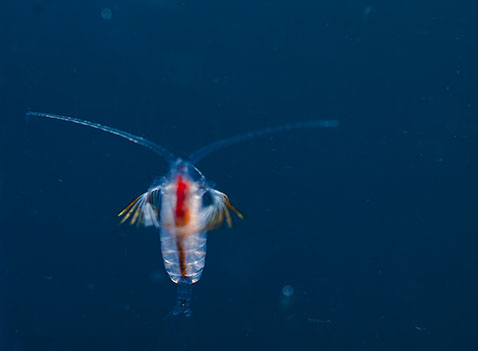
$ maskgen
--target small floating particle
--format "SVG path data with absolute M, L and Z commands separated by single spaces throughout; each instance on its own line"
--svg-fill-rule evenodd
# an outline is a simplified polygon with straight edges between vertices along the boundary
M 370 5 L 366 7 L 364 11 L 363 16 L 366 17 L 368 16 L 373 12 L 374 8 Z
M 105 8 L 101 10 L 101 17 L 106 20 L 110 20 L 112 17 L 112 10 L 109 8 Z
M 427 328 L 416 326 L 415 329 L 421 333 L 425 333 L 427 332 Z
M 287 297 L 291 297 L 292 296 L 294 292 L 294 288 L 290 285 L 285 285 L 282 289 L 282 294 Z

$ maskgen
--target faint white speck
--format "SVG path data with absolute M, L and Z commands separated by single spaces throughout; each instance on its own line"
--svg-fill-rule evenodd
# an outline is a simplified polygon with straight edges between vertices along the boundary
M 366 7 L 364 11 L 363 16 L 365 17 L 370 15 L 374 9 L 371 5 L 370 5 Z
M 287 285 L 282 288 L 282 294 L 287 297 L 291 297 L 292 296 L 294 292 L 294 288 L 290 285 Z
M 429 334 L 429 333 L 427 328 L 423 327 L 416 326 L 415 329 L 419 332 L 423 334 Z
M 162 282 L 165 278 L 164 274 L 161 271 L 157 270 L 158 271 L 153 271 L 149 276 L 149 277 L 153 283 L 158 283 Z
M 106 20 L 110 20 L 112 17 L 112 10 L 109 8 L 103 8 L 105 9 L 101 10 L 101 17 Z

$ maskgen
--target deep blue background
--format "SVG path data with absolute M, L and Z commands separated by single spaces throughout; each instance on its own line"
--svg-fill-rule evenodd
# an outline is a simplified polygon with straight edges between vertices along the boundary
M 226 347 L 271 344 L 286 348 L 333 350 L 477 350 L 477 214 L 478 60 L 476 3 L 460 1 L 290 1 L 197 1 L 157 0 L 119 1 L 1 0 L 0 9 L 0 327 L 1 350 L 201 350 L 214 343 Z M 210 141 L 285 122 L 318 119 L 340 119 L 340 129 L 303 130 L 252 141 L 217 152 L 198 164 L 203 173 L 248 216 L 230 232 L 223 228 L 209 235 L 206 270 L 193 292 L 193 317 L 187 322 L 162 321 L 174 304 L 176 291 L 163 270 L 157 232 L 116 225 L 116 213 L 166 171 L 168 166 L 152 153 L 116 137 L 79 126 L 48 120 L 24 121 L 27 110 L 71 115 L 113 126 L 150 139 L 183 156 Z M 280 291 L 287 283 L 296 290 L 288 299 Z M 100 16 L 104 8 L 112 9 L 111 20 Z

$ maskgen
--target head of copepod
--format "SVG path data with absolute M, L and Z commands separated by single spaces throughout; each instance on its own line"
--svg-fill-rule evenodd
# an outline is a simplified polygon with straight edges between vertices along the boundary
M 176 177 L 180 176 L 184 179 L 187 179 L 196 182 L 201 182 L 205 181 L 205 178 L 199 170 L 192 164 L 188 161 L 178 158 L 172 165 L 170 173 L 170 177 Z

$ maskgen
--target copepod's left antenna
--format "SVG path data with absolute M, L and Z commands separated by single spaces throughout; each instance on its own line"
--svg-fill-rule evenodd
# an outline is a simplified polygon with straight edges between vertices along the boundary
M 176 157 L 170 152 L 166 149 L 161 146 L 154 143 L 142 137 L 137 136 L 114 128 L 91 122 L 71 117 L 63 116 L 52 114 L 43 113 L 35 112 L 28 112 L 26 115 L 27 118 L 37 117 L 55 119 L 78 124 L 96 129 L 115 135 L 119 136 L 128 140 L 134 143 L 145 147 L 151 150 L 160 156 L 167 161 L 171 163 L 175 161 Z
M 225 147 L 247 140 L 254 138 L 277 133 L 287 131 L 293 129 L 318 128 L 336 128 L 340 125 L 338 120 L 313 120 L 310 121 L 294 123 L 290 123 L 255 131 L 252 131 L 244 134 L 214 142 L 195 151 L 189 157 L 189 162 L 194 165 L 206 156 L 212 152 Z

